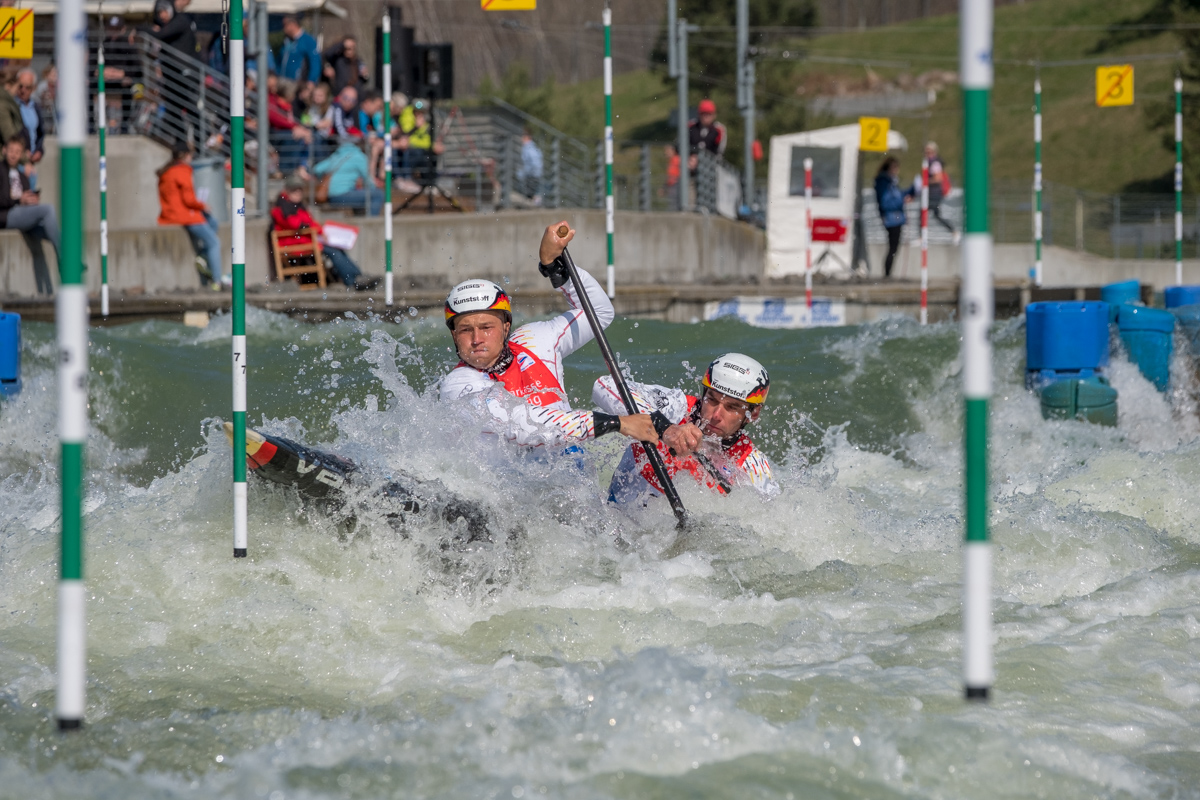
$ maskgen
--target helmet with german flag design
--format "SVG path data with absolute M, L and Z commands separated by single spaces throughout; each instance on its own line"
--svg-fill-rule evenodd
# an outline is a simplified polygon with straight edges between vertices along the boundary
M 463 314 L 484 311 L 499 312 L 506 323 L 512 323 L 511 301 L 508 295 L 497 283 L 484 279 L 471 279 L 456 285 L 450 292 L 445 302 L 444 310 L 447 327 L 453 332 L 456 318 Z
M 738 353 L 728 353 L 717 358 L 710 364 L 701 381 L 704 386 L 726 395 L 743 401 L 753 406 L 760 406 L 765 402 L 769 389 L 769 375 L 760 362 L 748 356 Z

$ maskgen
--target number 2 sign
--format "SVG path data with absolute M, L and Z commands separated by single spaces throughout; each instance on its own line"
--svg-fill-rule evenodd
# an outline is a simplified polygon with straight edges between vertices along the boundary
M 887 152 L 888 135 L 890 128 L 890 118 L 859 117 L 860 129 L 860 150 L 876 152 Z
M 1125 65 L 1111 65 L 1098 67 L 1096 71 L 1096 103 L 1098 107 L 1121 106 L 1133 105 L 1134 100 L 1134 67 L 1130 64 Z

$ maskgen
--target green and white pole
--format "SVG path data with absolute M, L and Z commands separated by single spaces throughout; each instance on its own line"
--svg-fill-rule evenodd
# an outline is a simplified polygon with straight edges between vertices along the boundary
M 231 81 L 230 86 L 231 148 L 232 270 L 232 372 L 233 386 L 232 409 L 234 432 L 232 451 L 233 461 L 234 538 L 234 558 L 247 557 L 248 539 L 248 503 L 246 465 L 247 354 L 245 328 L 245 195 L 244 168 L 245 62 L 242 0 L 233 0 L 230 6 L 230 38 L 229 57 Z M 263 77 L 259 84 L 261 92 L 266 83 Z
M 606 208 L 607 272 L 607 293 L 610 298 L 615 297 L 614 236 L 613 158 L 614 152 L 612 105 L 612 88 L 613 84 L 611 46 L 611 24 L 612 16 L 610 0 L 606 0 L 603 11 L 604 41 L 605 144 Z
M 1034 216 L 1035 262 L 1033 273 L 1034 283 L 1037 287 L 1041 287 L 1043 283 L 1043 272 L 1042 249 L 1043 242 L 1042 171 L 1042 102 L 1040 77 L 1035 77 L 1034 135 L 1035 151 L 1034 178 L 1035 205 Z
M 1182 210 L 1183 173 L 1182 154 L 1182 135 L 1183 131 L 1182 112 L 1182 83 L 1181 76 L 1177 75 L 1174 82 L 1175 96 L 1175 152 L 1176 158 L 1174 175 L 1175 197 L 1175 233 L 1176 285 L 1183 285 L 1182 269 L 1183 237 Z
M 105 59 L 102 40 L 98 52 L 98 108 L 97 112 L 98 126 L 99 156 L 100 224 L 101 292 L 101 315 L 106 318 L 109 314 L 108 258 L 107 189 L 106 140 L 106 87 L 104 74 Z
M 394 301 L 393 286 L 393 251 L 392 184 L 393 156 L 391 130 L 390 103 L 392 92 L 391 57 L 390 45 L 391 27 L 390 13 L 385 9 L 382 22 L 384 126 L 385 194 L 383 210 L 385 233 L 385 301 L 387 306 L 392 306 Z
M 963 391 L 965 402 L 965 514 L 966 522 L 964 564 L 964 673 L 966 699 L 986 701 L 994 679 L 992 646 L 991 549 L 988 539 L 988 430 L 989 400 L 992 390 L 992 349 L 989 337 L 993 318 L 992 237 L 989 231 L 989 111 L 993 74 L 993 0 L 962 0 L 960 23 L 960 73 L 963 87 L 965 224 L 961 302 L 963 349 Z
M 58 109 L 60 152 L 61 285 L 56 304 L 58 408 L 61 452 L 61 511 L 62 525 L 58 600 L 56 716 L 60 730 L 80 729 L 84 718 L 86 666 L 85 586 L 83 580 L 83 531 L 84 449 L 87 436 L 88 310 L 86 289 L 83 283 L 83 154 L 87 124 L 87 29 L 82 0 L 62 0 L 56 15 L 56 60 L 59 72 Z

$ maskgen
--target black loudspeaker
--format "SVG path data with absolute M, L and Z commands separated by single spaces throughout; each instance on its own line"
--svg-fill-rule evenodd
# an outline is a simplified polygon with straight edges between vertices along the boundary
M 392 91 L 399 91 L 411 97 L 414 90 L 414 28 L 400 25 L 401 15 L 401 8 L 388 6 L 387 10 L 392 20 L 390 41 L 391 49 Z M 382 27 L 375 27 L 375 86 L 381 90 L 383 85 L 383 64 Z
M 453 45 L 449 43 L 413 45 L 413 67 L 414 93 L 410 96 L 428 98 L 435 100 L 445 100 L 453 98 Z

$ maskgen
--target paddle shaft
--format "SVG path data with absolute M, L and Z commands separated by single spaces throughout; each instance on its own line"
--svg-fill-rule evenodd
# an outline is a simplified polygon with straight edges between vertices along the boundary
M 581 280 L 576 266 L 568 251 L 564 248 L 563 257 L 581 304 L 620 396 L 629 414 L 636 414 L 640 413 L 620 370 Z M 686 521 L 687 513 L 668 473 L 656 446 L 646 442 L 642 442 L 648 460 L 678 521 L 682 525 Z

